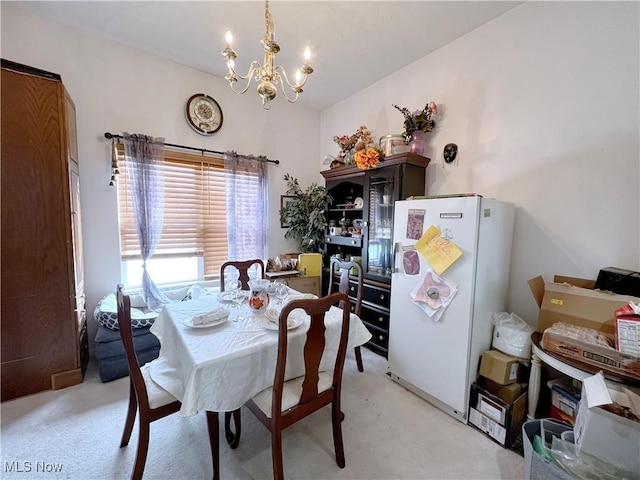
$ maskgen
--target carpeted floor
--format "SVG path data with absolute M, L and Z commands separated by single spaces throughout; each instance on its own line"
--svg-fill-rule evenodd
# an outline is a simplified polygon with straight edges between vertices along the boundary
M 346 468 L 341 469 L 335 464 L 329 406 L 286 430 L 283 436 L 284 466 L 286 478 L 313 479 L 514 479 L 523 477 L 523 458 L 513 452 L 502 448 L 474 429 L 455 420 L 390 380 L 386 373 L 386 360 L 362 348 L 365 372 L 357 372 L 353 355 L 348 355 L 343 382 L 343 410 L 346 416 L 343 426 Z M 105 384 L 100 382 L 93 359 L 83 384 L 58 391 L 50 391 L 1 403 L 1 454 L 0 479 L 130 479 L 137 445 L 137 423 L 129 447 L 119 449 L 128 396 L 128 377 Z M 212 478 L 212 468 L 205 416 L 203 412 L 188 418 L 173 415 L 152 423 L 149 451 L 144 477 L 150 479 L 192 480 Z M 270 439 L 268 431 L 244 408 L 241 443 L 236 450 L 231 450 L 221 437 L 221 475 L 223 479 L 253 479 L 272 478 Z

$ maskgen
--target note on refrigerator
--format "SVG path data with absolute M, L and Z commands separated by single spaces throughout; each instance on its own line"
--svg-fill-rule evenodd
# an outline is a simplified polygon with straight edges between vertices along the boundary
M 438 227 L 431 225 L 427 230 L 415 244 L 415 249 L 426 258 L 433 270 L 440 275 L 450 267 L 456 260 L 462 256 L 462 252 L 453 242 L 442 237 L 442 233 Z

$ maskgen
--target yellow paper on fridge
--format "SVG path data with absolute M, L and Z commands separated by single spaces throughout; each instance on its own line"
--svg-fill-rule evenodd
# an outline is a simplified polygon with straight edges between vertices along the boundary
M 433 270 L 440 275 L 450 267 L 456 260 L 462 256 L 462 252 L 453 242 L 442 237 L 440 229 L 432 224 L 415 244 L 415 249 L 426 258 Z

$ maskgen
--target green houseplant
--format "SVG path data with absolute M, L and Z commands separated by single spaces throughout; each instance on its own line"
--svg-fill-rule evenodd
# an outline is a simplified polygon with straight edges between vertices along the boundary
M 314 253 L 320 251 L 323 239 L 324 229 L 326 223 L 325 208 L 333 202 L 333 198 L 328 194 L 326 188 L 313 183 L 303 191 L 296 179 L 285 173 L 284 178 L 287 184 L 286 195 L 293 197 L 280 212 L 280 219 L 282 224 L 287 226 L 285 238 L 297 241 L 303 253 Z

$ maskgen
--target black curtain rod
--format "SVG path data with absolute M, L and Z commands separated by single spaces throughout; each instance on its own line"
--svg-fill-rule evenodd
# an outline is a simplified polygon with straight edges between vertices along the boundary
M 185 146 L 176 144 L 168 143 L 165 142 L 164 145 L 167 146 L 201 152 L 204 156 L 205 153 L 211 153 L 220 155 L 224 155 L 224 152 L 194 147 Z M 123 135 L 113 134 L 105 131 L 104 136 L 105 138 L 110 139 L 115 138 L 122 139 Z M 278 160 L 265 159 L 265 161 L 269 163 L 273 163 L 279 165 L 280 161 Z

